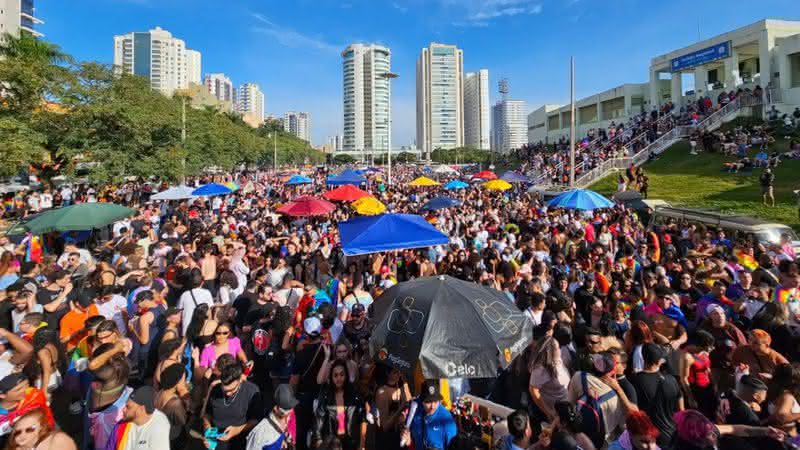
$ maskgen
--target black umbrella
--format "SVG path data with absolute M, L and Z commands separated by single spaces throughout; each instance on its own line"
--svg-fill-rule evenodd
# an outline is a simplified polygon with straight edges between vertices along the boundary
M 532 337 L 532 323 L 503 292 L 447 276 L 421 278 L 398 284 L 387 290 L 374 302 L 374 312 L 377 322 L 370 341 L 370 352 L 378 361 L 407 372 L 413 372 L 419 362 L 424 378 L 487 378 L 497 376 L 498 366 L 504 368 L 527 347 Z

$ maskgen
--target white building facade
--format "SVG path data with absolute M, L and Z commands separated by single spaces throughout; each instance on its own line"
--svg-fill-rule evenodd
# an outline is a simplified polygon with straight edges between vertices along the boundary
M 484 150 L 490 150 L 490 137 L 491 123 L 489 97 L 489 74 L 487 69 L 482 69 L 476 72 L 466 73 L 464 77 L 464 145 Z
M 174 38 L 170 32 L 157 27 L 147 32 L 135 32 L 114 36 L 114 62 L 115 70 L 119 73 L 127 73 L 144 77 L 150 80 L 151 88 L 169 96 L 173 94 L 177 89 L 184 89 L 188 87 L 186 46 L 182 39 Z
M 201 52 L 194 50 L 186 49 L 186 64 L 187 84 L 201 84 L 203 80 L 202 77 L 202 61 Z
M 502 100 L 493 107 L 492 120 L 492 129 L 493 141 L 492 150 L 499 153 L 508 153 L 517 149 L 527 144 L 527 107 L 526 102 L 519 100 Z
M 45 23 L 35 16 L 35 11 L 34 0 L 0 0 L 0 35 L 7 33 L 17 38 L 21 31 L 29 33 L 36 37 L 40 37 L 44 35 L 36 30 L 36 26 Z
M 213 73 L 205 75 L 204 83 L 209 93 L 216 97 L 220 102 L 228 102 L 234 105 L 234 110 L 236 110 L 236 90 L 230 78 L 223 73 Z
M 310 113 L 290 111 L 284 114 L 283 122 L 284 130 L 307 142 L 311 143 L 311 118 Z
M 390 80 L 383 75 L 391 73 L 391 52 L 389 48 L 380 45 L 352 44 L 342 52 L 343 64 L 343 131 L 341 152 L 348 153 L 357 158 L 364 159 L 369 155 L 388 153 L 391 131 L 391 89 Z
M 659 104 L 670 101 L 680 106 L 696 100 L 700 96 L 709 96 L 715 105 L 720 92 L 756 87 L 771 88 L 765 102 L 777 105 L 778 109 L 788 112 L 800 104 L 800 22 L 766 19 L 653 58 L 650 63 L 649 98 L 652 104 Z M 684 79 L 689 84 L 693 79 L 693 86 L 684 86 Z
M 416 124 L 417 146 L 428 159 L 434 149 L 448 149 L 464 146 L 464 102 L 463 79 L 463 51 L 454 45 L 431 43 L 429 47 L 423 49 L 417 62 L 416 83 Z
M 237 112 L 244 114 L 251 114 L 262 121 L 264 118 L 265 102 L 264 95 L 258 84 L 252 83 L 245 83 L 239 87 L 237 99 Z

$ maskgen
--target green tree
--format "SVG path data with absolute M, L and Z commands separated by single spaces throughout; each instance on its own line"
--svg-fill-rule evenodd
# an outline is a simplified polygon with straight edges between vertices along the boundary
M 355 163 L 356 159 L 352 156 L 347 154 L 339 154 L 334 156 L 333 161 L 337 164 L 350 164 Z

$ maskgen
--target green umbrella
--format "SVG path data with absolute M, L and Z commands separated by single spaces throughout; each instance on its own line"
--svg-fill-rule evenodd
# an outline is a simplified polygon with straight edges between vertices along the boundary
M 55 231 L 61 232 L 89 230 L 107 225 L 135 214 L 134 209 L 111 203 L 82 203 L 66 207 L 43 212 L 34 218 L 19 225 L 28 231 L 37 235 Z

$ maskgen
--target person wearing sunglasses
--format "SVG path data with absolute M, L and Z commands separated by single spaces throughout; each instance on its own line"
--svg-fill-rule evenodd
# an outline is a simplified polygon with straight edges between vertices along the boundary
M 213 368 L 218 357 L 224 354 L 229 354 L 241 361 L 243 365 L 247 366 L 251 365 L 242 349 L 241 343 L 238 337 L 231 337 L 232 326 L 226 322 L 218 325 L 215 330 L 214 335 L 214 341 L 205 346 L 200 356 L 200 366 L 204 368 Z
M 41 450 L 48 449 L 71 450 L 77 450 L 76 444 L 70 436 L 63 432 L 55 430 L 53 426 L 47 418 L 43 409 L 38 408 L 30 411 L 18 418 L 14 421 L 11 439 L 7 448 L 11 450 L 20 450 L 24 449 Z

